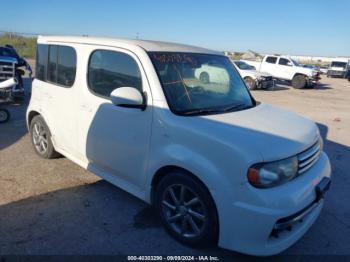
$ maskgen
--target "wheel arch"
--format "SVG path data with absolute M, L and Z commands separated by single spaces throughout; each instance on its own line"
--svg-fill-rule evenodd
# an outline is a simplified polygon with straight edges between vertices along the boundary
M 41 115 L 38 111 L 32 110 L 28 113 L 27 120 L 27 125 L 29 130 L 31 122 L 35 116 L 40 115 Z
M 294 74 L 292 79 L 297 76 L 304 76 L 305 78 L 309 78 L 308 77 L 306 74 L 302 73 L 298 73 L 300 72 Z
M 207 191 L 211 197 L 216 207 L 215 201 L 207 185 L 196 175 L 192 172 L 182 167 L 174 165 L 167 165 L 158 169 L 153 176 L 151 181 L 150 200 L 152 205 L 154 202 L 154 198 L 157 187 L 162 179 L 166 176 L 170 174 L 172 172 L 178 171 L 189 176 L 195 180 L 203 186 Z

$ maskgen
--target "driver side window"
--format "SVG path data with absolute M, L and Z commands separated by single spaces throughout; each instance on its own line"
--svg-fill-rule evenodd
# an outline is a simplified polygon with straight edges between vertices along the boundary
M 88 68 L 88 85 L 90 90 L 95 94 L 104 97 L 109 98 L 112 91 L 121 87 L 132 87 L 137 89 L 142 93 L 142 80 L 139 68 L 135 60 L 127 54 L 121 52 L 106 50 L 96 50 L 90 56 Z
M 284 58 L 280 58 L 279 60 L 279 64 L 281 65 L 288 66 L 292 66 L 292 62 L 291 64 L 290 60 Z

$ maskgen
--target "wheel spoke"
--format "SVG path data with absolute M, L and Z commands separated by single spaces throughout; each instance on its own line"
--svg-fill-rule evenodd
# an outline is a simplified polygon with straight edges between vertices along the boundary
M 40 134 L 38 127 L 38 126 L 36 123 L 34 126 L 34 130 L 37 136 L 41 135 Z
M 175 197 L 175 193 L 173 189 L 174 188 L 169 188 L 169 192 L 171 197 L 177 207 L 179 204 L 179 202 L 176 196 Z
M 205 220 L 205 216 L 197 212 L 192 210 L 193 209 L 189 209 L 188 212 L 190 215 L 198 219 L 203 221 Z
M 189 224 L 193 230 L 194 232 L 194 233 L 198 234 L 200 231 L 200 230 L 195 222 L 191 216 L 190 215 L 187 219 L 189 223 Z
M 187 202 L 185 204 L 186 207 L 193 205 L 194 205 L 200 202 L 198 197 L 196 197 Z
M 164 205 L 170 209 L 172 210 L 176 210 L 176 207 L 173 205 L 172 205 L 166 201 L 164 199 L 162 202 L 163 206 Z
M 182 235 L 186 232 L 187 228 L 187 218 L 186 220 L 185 216 L 181 222 L 181 233 Z
M 41 139 L 46 145 L 48 143 L 47 139 L 45 137 L 41 137 Z
M 182 184 L 181 186 L 180 193 L 180 202 L 182 203 L 184 201 L 185 193 L 185 188 Z
M 180 214 L 177 214 L 173 216 L 168 218 L 169 219 L 167 219 L 169 223 L 172 223 L 178 220 L 184 216 Z
M 45 150 L 46 152 L 46 145 L 44 141 L 42 139 L 40 143 L 40 144 L 44 152 Z

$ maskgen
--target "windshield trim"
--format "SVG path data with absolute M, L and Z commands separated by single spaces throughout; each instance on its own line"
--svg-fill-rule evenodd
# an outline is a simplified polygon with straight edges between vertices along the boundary
M 238 76 L 242 81 L 247 91 L 252 103 L 252 106 L 245 108 L 236 110 L 228 111 L 221 110 L 221 111 L 217 110 L 220 108 L 223 109 L 230 105 L 221 106 L 216 108 L 210 108 L 211 112 L 205 111 L 208 113 L 202 114 L 188 114 L 184 111 L 175 110 L 172 106 L 171 108 L 169 101 L 170 101 L 170 97 L 169 96 L 165 90 L 161 80 L 161 78 L 152 58 L 151 59 L 151 54 L 157 53 L 166 54 L 174 54 L 174 53 L 178 54 L 199 55 L 203 55 L 219 57 L 223 57 L 229 59 L 228 57 L 223 54 L 199 53 L 179 51 L 173 52 L 175 51 L 148 51 L 146 52 L 153 66 L 155 72 L 156 72 L 159 83 L 162 89 L 162 91 L 165 97 L 169 110 L 174 114 L 180 116 L 188 117 L 197 116 L 207 115 L 222 114 L 239 111 L 245 110 L 256 107 L 260 102 L 256 101 L 252 95 L 249 89 L 238 70 L 233 64 L 232 66 L 233 70 L 237 73 Z

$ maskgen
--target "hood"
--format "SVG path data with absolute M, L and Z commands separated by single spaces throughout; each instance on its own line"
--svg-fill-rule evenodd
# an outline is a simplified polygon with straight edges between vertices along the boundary
M 258 151 L 264 161 L 273 161 L 293 156 L 303 151 L 312 145 L 319 138 L 319 132 L 315 123 L 292 112 L 270 105 L 263 103 L 251 109 L 236 112 L 198 117 L 197 120 L 203 123 L 196 123 L 204 127 L 208 135 L 215 134 L 217 139 L 221 139 L 222 143 L 229 144 L 236 149 L 241 151 L 246 150 L 250 152 L 254 152 Z
M 18 62 L 18 59 L 14 58 L 15 57 L 4 56 L 0 56 L 0 61 L 13 62 Z
M 317 71 L 310 68 L 306 68 L 301 66 L 297 66 L 297 69 L 298 73 L 302 73 L 306 75 L 311 77 L 312 75 L 313 77 L 313 73 L 317 73 Z
M 268 77 L 273 76 L 269 73 L 265 72 L 259 72 L 257 73 L 260 78 L 260 76 L 263 77 Z

